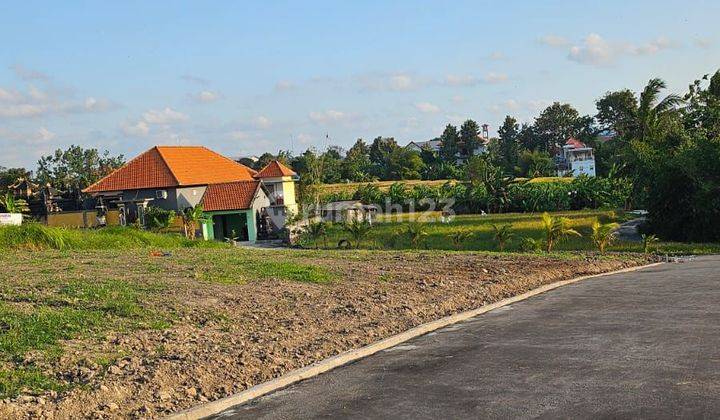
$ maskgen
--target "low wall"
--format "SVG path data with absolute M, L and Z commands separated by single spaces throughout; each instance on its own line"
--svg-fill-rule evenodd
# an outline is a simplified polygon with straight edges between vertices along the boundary
M 46 216 L 46 224 L 51 227 L 89 228 L 98 227 L 97 214 L 95 210 L 85 210 L 81 211 L 72 211 L 51 213 Z M 106 222 L 108 226 L 115 226 L 119 225 L 119 212 L 116 210 L 108 210 L 106 217 Z

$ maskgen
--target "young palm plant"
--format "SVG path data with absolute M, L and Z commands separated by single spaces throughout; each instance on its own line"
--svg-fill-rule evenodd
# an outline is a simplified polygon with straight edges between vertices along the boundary
M 651 245 L 659 241 L 659 239 L 656 235 L 652 234 L 642 234 L 641 236 L 643 243 L 643 250 L 645 254 L 649 254 Z
M 545 250 L 549 253 L 559 241 L 570 235 L 581 236 L 581 234 L 568 226 L 570 221 L 568 218 L 560 217 L 554 217 L 545 212 L 542 216 L 543 229 L 545 238 Z
M 453 244 L 456 250 L 459 250 L 465 241 L 466 241 L 473 235 L 470 231 L 466 229 L 461 229 L 463 230 L 458 230 L 453 232 L 450 236 Z
M 321 238 L 326 238 L 327 234 L 326 223 L 322 221 L 314 222 L 308 224 L 305 229 L 305 232 L 308 238 L 313 241 L 316 249 L 318 248 L 318 240 Z
M 511 224 L 506 224 L 498 226 L 493 224 L 492 226 L 494 230 L 493 237 L 494 240 L 497 244 L 499 251 L 503 252 L 507 243 L 511 240 L 514 235 Z
M 620 224 L 614 223 L 600 223 L 600 221 L 596 219 L 592 225 L 592 229 L 591 240 L 599 250 L 600 254 L 604 254 L 606 247 L 610 245 L 616 238 L 616 230 Z
M 28 205 L 26 201 L 22 199 L 16 199 L 12 194 L 8 192 L 5 196 L 0 196 L 0 206 L 5 209 L 6 212 L 11 213 L 27 213 L 30 211 Z
M 204 213 L 202 205 L 199 204 L 194 207 L 185 209 L 181 216 L 182 218 L 185 235 L 188 239 L 193 240 L 196 238 L 197 225 L 208 220 Z
M 426 237 L 428 234 L 426 224 L 419 222 L 411 222 L 406 225 L 404 232 L 409 239 L 412 247 L 417 248 L 425 236 Z
M 369 233 L 372 227 L 367 221 L 354 219 L 353 220 L 344 224 L 344 229 L 351 237 L 355 243 L 355 249 L 359 248 L 361 242 Z

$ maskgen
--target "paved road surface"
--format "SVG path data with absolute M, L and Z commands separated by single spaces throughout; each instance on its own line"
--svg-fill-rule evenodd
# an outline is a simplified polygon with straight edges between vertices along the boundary
M 391 419 L 452 418 L 720 418 L 720 257 L 705 257 L 683 264 L 666 264 L 636 272 L 589 280 L 552 291 L 415 339 L 393 348 L 240 406 L 233 407 L 221 415 L 225 418 L 251 419 L 365 418 Z

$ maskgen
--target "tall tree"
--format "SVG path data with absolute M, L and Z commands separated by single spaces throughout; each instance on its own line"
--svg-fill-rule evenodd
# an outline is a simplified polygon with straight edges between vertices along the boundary
M 449 123 L 445 128 L 440 138 L 441 142 L 440 153 L 441 158 L 449 162 L 455 163 L 457 153 L 459 152 L 459 134 L 457 128 Z
M 628 134 L 634 132 L 637 119 L 638 107 L 637 99 L 635 95 L 632 91 L 626 89 L 613 92 L 608 92 L 601 98 L 596 101 L 597 113 L 595 117 L 599 125 L 602 130 L 609 130 L 615 133 L 619 137 L 623 137 Z
M 87 149 L 72 144 L 67 150 L 58 149 L 51 155 L 41 157 L 38 162 L 37 177 L 38 181 L 43 184 L 49 183 L 55 187 L 77 193 L 124 164 L 125 160 L 123 155 L 113 156 L 106 150 L 102 155 L 95 148 Z
M 570 104 L 563 104 L 555 102 L 544 110 L 535 120 L 534 125 L 535 134 L 541 139 L 541 149 L 550 153 L 556 153 L 564 145 L 568 138 L 576 136 L 579 130 L 578 124 L 579 114 Z
M 401 148 L 397 143 L 394 138 L 390 137 L 389 138 L 377 137 L 373 141 L 369 149 L 369 157 L 372 164 L 372 173 L 379 178 L 386 179 L 388 172 L 387 163 L 391 155 Z
M 508 115 L 505 119 L 502 125 L 498 130 L 497 151 L 496 159 L 505 172 L 509 174 L 513 173 L 518 162 L 520 129 L 516 119 Z
M 327 150 L 321 156 L 323 167 L 323 172 L 322 183 L 339 183 L 342 179 L 342 164 L 344 151 L 338 146 L 329 146 Z
M 348 151 L 342 165 L 342 172 L 344 178 L 355 182 L 370 181 L 372 178 L 371 172 L 372 166 L 369 155 L 370 151 L 369 147 L 362 139 L 358 139 L 356 142 Z
M 32 172 L 24 168 L 7 168 L 0 166 L 0 196 L 6 193 L 9 186 L 15 184 L 17 180 L 23 178 L 28 180 L 32 178 Z
M 474 152 L 480 145 L 480 127 L 474 120 L 468 119 L 461 126 L 459 135 L 460 149 L 461 153 L 466 156 L 472 156 Z

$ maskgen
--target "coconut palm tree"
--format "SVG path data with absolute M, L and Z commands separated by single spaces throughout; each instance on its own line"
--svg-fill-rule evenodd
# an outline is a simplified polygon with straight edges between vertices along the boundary
M 372 227 L 367 221 L 363 220 L 353 219 L 353 220 L 344 224 L 344 229 L 352 238 L 355 243 L 355 247 L 359 248 L 361 242 L 369 233 Z
M 591 239 L 598 249 L 600 254 L 604 254 L 605 248 L 615 240 L 616 236 L 616 230 L 620 224 L 614 223 L 608 223 L 602 224 L 597 218 L 592 225 L 592 230 Z
M 509 224 L 500 225 L 500 226 L 493 224 L 492 226 L 494 231 L 493 238 L 496 243 L 497 243 L 499 251 L 503 252 L 505 248 L 506 243 L 510 241 L 514 235 L 511 229 L 513 225 Z
M 428 235 L 427 229 L 427 225 L 423 223 L 417 221 L 408 223 L 405 227 L 404 233 L 408 237 L 413 248 L 417 248 L 424 237 Z
M 546 252 L 551 252 L 555 244 L 569 235 L 581 236 L 581 234 L 575 230 L 569 227 L 570 219 L 563 217 L 554 217 L 545 212 L 542 216 L 542 221 L 545 240 L 545 248 Z
M 649 137 L 658 129 L 659 125 L 667 115 L 675 110 L 683 101 L 680 96 L 673 94 L 669 95 L 659 100 L 660 92 L 666 88 L 666 83 L 658 77 L 650 80 L 640 95 L 639 108 L 638 106 L 637 138 L 644 141 Z

